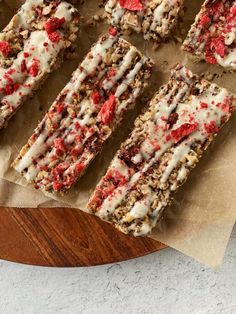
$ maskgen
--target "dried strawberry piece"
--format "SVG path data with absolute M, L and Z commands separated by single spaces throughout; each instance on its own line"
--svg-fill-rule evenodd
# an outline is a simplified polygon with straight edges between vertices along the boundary
M 98 91 L 94 91 L 91 96 L 92 99 L 94 104 L 99 104 L 100 103 L 100 99 L 101 99 L 100 95 Z
M 206 15 L 203 15 L 200 20 L 199 24 L 202 26 L 204 26 L 208 25 L 211 21 L 210 17 Z
M 54 141 L 54 147 L 62 150 L 66 150 L 65 149 L 64 139 L 60 138 L 56 138 Z
M 171 135 L 174 140 L 174 143 L 178 143 L 181 140 L 186 136 L 196 131 L 198 124 L 196 121 L 194 124 L 186 123 L 182 125 L 178 128 L 175 130 L 171 131 Z
M 53 123 L 53 127 L 54 129 L 58 129 L 59 128 L 59 124 L 57 123 Z
M 65 170 L 69 168 L 70 165 L 66 162 L 63 162 L 59 164 L 51 171 L 53 172 L 51 172 L 54 179 L 55 180 L 59 180 L 60 176 L 61 175 L 63 174 Z
M 39 168 L 40 171 L 48 171 L 49 168 L 48 165 L 40 165 Z M 37 162 L 36 161 L 36 163 L 37 163 Z
M 207 109 L 208 108 L 208 104 L 203 102 L 200 102 L 200 105 L 201 109 Z
M 63 185 L 69 187 L 73 186 L 72 185 L 75 181 L 75 177 L 72 175 L 73 176 L 69 175 L 66 179 L 66 180 L 63 181 Z
M 225 55 L 226 49 L 224 41 L 224 37 L 222 36 L 218 36 L 220 37 L 216 37 L 212 39 L 211 38 L 210 47 L 211 51 L 216 52 L 219 56 L 223 58 Z
M 230 10 L 230 12 L 234 15 L 236 15 L 236 5 L 233 5 Z
M 223 111 L 228 114 L 231 112 L 230 102 L 230 98 L 228 97 L 226 97 L 223 103 L 219 104 L 221 105 L 222 112 Z
M 108 196 L 112 194 L 112 193 L 115 189 L 115 187 L 111 182 L 107 182 L 105 186 L 103 186 L 103 188 L 100 192 L 101 196 L 100 194 L 101 199 L 100 200 L 100 204 L 101 204 L 103 199 L 107 198 Z
M 5 87 L 1 89 L 0 88 L 0 92 L 4 93 L 4 95 L 11 95 L 19 89 L 20 85 L 16 83 L 14 84 L 9 84 L 5 85 Z
M 114 184 L 114 185 L 118 186 L 122 186 L 127 183 L 127 179 L 116 169 L 110 169 L 105 178 L 107 180 L 111 180 Z
M 206 62 L 210 64 L 216 64 L 217 62 L 216 58 L 214 57 L 212 53 L 206 53 L 205 58 L 206 58 Z
M 55 43 L 59 42 L 61 38 L 60 34 L 56 33 L 58 32 L 53 32 L 49 34 L 48 33 L 48 37 L 50 40 L 51 41 Z
M 71 151 L 71 155 L 75 157 L 77 157 L 81 154 L 82 150 L 82 148 L 80 147 L 74 147 Z
M 139 1 L 141 0 L 118 0 L 119 3 L 122 8 L 132 11 L 141 11 L 143 10 L 143 6 L 141 2 Z
M 53 181 L 53 188 L 56 192 L 60 191 L 63 187 L 63 183 L 55 181 L 54 183 Z
M 161 148 L 161 147 L 158 143 L 157 141 L 150 141 L 150 142 L 153 147 L 155 151 L 159 151 Z
M 81 126 L 77 120 L 74 124 L 75 124 L 75 129 L 77 130 L 81 129 Z
M 13 85 L 13 91 L 15 92 L 20 88 L 20 84 L 16 83 L 14 84 Z
M 98 188 L 97 189 L 92 201 L 96 203 L 96 207 L 99 208 L 101 205 L 104 199 L 105 199 L 111 195 L 115 189 L 115 188 L 114 184 L 110 181 L 106 181 L 108 180 L 105 177 L 103 180 L 102 186 Z
M 76 135 L 75 138 L 76 143 L 81 143 L 82 141 L 81 135 Z M 81 127 L 80 126 L 80 128 L 81 128 Z
M 207 62 L 211 64 L 216 64 L 217 62 L 216 57 L 215 59 L 214 52 L 223 58 L 225 55 L 226 51 L 226 47 L 224 42 L 224 38 L 223 36 L 219 36 L 214 38 L 213 38 L 207 42 L 206 49 L 205 57 Z
M 8 57 L 9 54 L 11 49 L 10 50 L 10 46 L 8 42 L 4 41 L 0 41 L 0 51 L 3 55 L 4 57 Z
M 94 195 L 92 200 L 90 201 L 89 205 L 91 208 L 94 207 L 96 208 L 96 210 L 101 207 L 102 201 L 103 201 L 101 195 L 101 188 L 97 188 L 96 194 Z
M 38 75 L 39 69 L 39 61 L 35 59 L 34 58 L 33 62 L 28 70 L 28 72 L 31 76 L 36 77 Z
M 48 19 L 46 23 L 45 22 L 44 27 L 47 33 L 49 34 L 54 32 L 60 28 L 65 22 L 65 18 L 63 17 L 61 18 L 53 17 L 49 19 Z
M 79 163 L 76 165 L 76 169 L 77 173 L 81 173 L 83 171 L 84 167 L 85 167 L 83 163 Z
M 10 69 L 4 74 L 7 75 L 11 75 L 15 73 L 17 71 L 14 69 Z
M 110 35 L 115 37 L 117 34 L 118 33 L 116 28 L 114 27 L 110 27 L 109 29 L 109 33 Z
M 61 155 L 66 151 L 65 142 L 64 144 L 64 139 L 60 138 L 56 138 L 54 141 L 54 146 L 56 150 L 56 154 L 60 156 Z
M 229 104 L 223 103 L 222 102 L 221 108 L 223 112 L 224 110 L 224 112 L 229 114 L 230 112 L 230 108 Z
M 65 104 L 64 106 L 64 103 L 57 103 L 57 113 L 59 113 L 59 114 L 63 112 Z
M 228 12 L 225 14 L 227 23 L 227 31 L 232 31 L 232 28 L 235 27 L 236 27 L 236 5 L 234 5 L 230 8 L 229 12 Z
M 114 95 L 110 95 L 109 99 L 104 103 L 101 109 L 99 115 L 100 113 L 102 123 L 107 125 L 111 123 L 114 117 L 116 106 L 116 97 Z
M 107 76 L 109 78 L 114 77 L 116 75 L 117 71 L 115 68 L 112 68 L 108 71 Z
M 216 126 L 216 123 L 213 119 L 211 122 L 207 124 L 205 122 L 204 127 L 205 129 L 208 134 L 218 133 L 220 128 Z
M 10 75 L 13 74 L 9 72 L 9 71 L 4 74 L 4 78 L 9 82 L 7 83 L 14 84 L 14 81 Z
M 213 53 L 210 48 L 210 44 L 208 43 L 206 46 L 205 58 L 207 63 L 212 64 L 216 64 L 217 62 L 217 61 Z
M 221 1 L 214 1 L 213 5 L 210 0 L 209 2 L 210 6 L 209 11 L 212 16 L 216 19 L 217 18 L 222 14 L 224 10 L 224 6 L 225 4 Z
M 56 156 L 60 156 L 59 157 L 63 156 L 64 152 L 62 150 L 58 149 L 56 149 Z M 56 129 L 57 128 L 54 124 L 53 128 Z

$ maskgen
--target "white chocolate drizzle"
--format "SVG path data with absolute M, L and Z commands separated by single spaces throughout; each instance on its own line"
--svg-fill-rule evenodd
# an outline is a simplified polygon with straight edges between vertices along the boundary
M 195 21 L 191 28 L 187 37 L 183 44 L 183 49 L 186 50 L 195 55 L 200 59 L 205 59 L 208 63 L 217 63 L 223 67 L 228 68 L 236 69 L 236 50 L 235 46 L 236 42 L 235 12 L 236 4 L 236 0 L 232 1 L 226 1 L 222 6 L 223 10 L 217 13 L 216 8 L 214 15 L 211 12 L 211 3 L 208 1 L 204 2 L 198 15 L 196 16 Z M 216 39 L 221 49 L 217 50 L 214 43 Z M 206 25 L 201 22 L 208 17 L 209 21 Z M 228 20 L 232 13 L 232 21 Z M 219 14 L 221 15 L 218 17 L 213 16 Z M 212 6 L 214 6 L 215 2 L 212 2 Z M 215 62 L 210 58 L 215 59 Z
M 149 118 L 137 132 L 135 128 L 127 142 L 131 144 L 136 132 L 144 135 L 139 151 L 135 156 L 131 159 L 138 169 L 134 172 L 127 164 L 124 171 L 124 161 L 119 159 L 123 149 L 127 148 L 125 143 L 112 162 L 107 173 L 113 172 L 114 176 L 118 173 L 125 177 L 126 181 L 122 185 L 117 187 L 101 204 L 95 213 L 103 219 L 108 220 L 119 211 L 125 209 L 123 216 L 119 218 L 116 226 L 123 231 L 132 232 L 136 235 L 141 235 L 151 230 L 156 223 L 160 213 L 163 209 L 168 204 L 171 191 L 175 191 L 179 185 L 185 181 L 190 169 L 198 161 L 197 154 L 194 150 L 195 145 L 203 145 L 212 135 L 217 133 L 214 128 L 220 128 L 224 122 L 228 120 L 231 114 L 230 109 L 230 95 L 226 89 L 217 86 L 206 81 L 201 81 L 188 70 L 183 67 L 179 66 L 173 71 L 171 81 L 165 86 L 161 90 L 152 100 L 148 111 L 143 115 L 142 120 L 146 120 L 145 118 L 146 114 Z M 143 194 L 140 200 L 130 203 L 129 198 L 132 190 L 136 188 L 139 183 L 140 178 L 148 177 L 148 171 L 153 167 L 158 168 L 159 165 L 161 169 L 158 181 L 160 190 L 165 190 L 165 196 L 153 209 L 153 203 L 158 192 L 148 187 L 148 183 L 142 183 L 141 189 Z M 193 124 L 197 127 L 186 136 L 176 142 L 172 132 L 186 125 Z M 101 189 L 106 180 L 106 174 L 98 186 L 90 200 L 88 207 L 96 201 L 96 193 Z M 170 130 L 167 125 L 170 117 L 173 112 L 179 117 Z M 173 181 L 173 185 L 170 180 L 169 193 L 166 186 L 174 170 L 178 172 Z M 196 87 L 199 88 L 199 95 L 195 95 L 190 92 L 197 81 Z M 133 221 L 135 222 L 126 227 L 122 225 Z M 152 209 L 152 220 L 147 217 Z M 214 126 L 213 130 L 208 130 L 209 124 Z M 141 218 L 142 224 L 141 228 L 139 224 Z M 169 157 L 163 157 L 167 153 Z
M 95 105 L 92 98 L 93 91 L 86 88 L 86 95 L 82 97 L 79 101 L 75 100 L 75 95 L 80 95 L 80 91 L 85 89 L 86 80 L 89 76 L 97 80 L 98 75 L 104 92 L 105 90 L 108 98 L 112 88 L 115 88 L 114 93 L 116 104 L 114 116 L 115 120 L 119 121 L 125 111 L 135 104 L 135 99 L 137 98 L 145 84 L 143 75 L 140 69 L 149 61 L 146 57 L 141 55 L 132 45 L 117 36 L 107 35 L 101 38 L 93 47 L 76 71 L 74 72 L 70 81 L 62 91 L 36 130 L 35 129 L 36 140 L 31 141 L 29 146 L 22 157 L 19 156 L 14 165 L 15 169 L 26 177 L 28 181 L 36 183 L 38 187 L 44 188 L 53 184 L 52 171 L 58 164 L 63 162 L 64 178 L 71 174 L 76 181 L 75 171 L 78 164 L 83 164 L 84 169 L 88 166 L 96 154 L 85 148 L 86 143 L 96 134 L 98 138 L 104 128 L 99 124 L 101 117 L 98 108 L 99 105 Z M 73 147 L 81 150 L 76 159 L 72 159 L 69 149 L 62 158 L 55 161 L 56 149 L 53 145 L 55 139 L 61 138 L 67 147 Z M 120 56 L 119 67 L 115 75 L 110 78 L 107 74 L 111 68 L 112 57 L 116 54 L 120 47 L 126 47 L 127 52 L 122 56 Z M 64 118 L 61 113 L 54 113 L 63 95 L 63 106 L 68 112 L 76 108 L 76 115 L 72 117 L 67 114 Z M 121 98 L 129 86 L 133 86 L 127 98 Z M 43 177 L 41 177 L 41 169 L 47 165 L 50 169 L 45 171 Z M 58 125 L 58 128 L 51 133 L 51 125 Z M 80 135 L 82 139 L 78 145 L 75 144 L 76 139 Z M 103 141 L 110 136 L 112 130 L 110 129 Z M 138 90 L 133 83 L 135 80 L 138 80 Z M 100 72 L 99 68 L 101 64 L 104 71 Z M 110 59 L 106 58 L 109 54 Z M 79 126 L 79 130 L 75 125 Z
M 66 44 L 63 32 L 64 31 L 58 30 L 58 34 L 62 37 L 58 42 L 52 42 L 49 38 L 47 32 L 44 30 L 33 30 L 29 32 L 29 37 L 24 41 L 22 50 L 17 55 L 8 69 L 0 68 L 0 88 L 3 92 L 7 88 L 11 88 L 12 85 L 17 86 L 17 88 L 9 93 L 0 92 L 0 115 L 1 119 L 0 124 L 1 128 L 7 120 L 22 104 L 28 95 L 29 96 L 34 91 L 46 75 L 51 72 L 61 51 L 66 48 Z M 34 8 L 37 6 L 43 5 L 44 1 L 39 0 L 35 1 L 27 0 L 18 12 L 17 14 L 21 22 L 17 24 L 20 29 L 24 28 L 27 29 L 34 18 Z M 65 2 L 61 2 L 54 13 L 54 16 L 58 15 L 61 16 L 64 14 L 66 22 L 71 23 L 72 15 L 76 10 L 73 6 Z M 34 75 L 28 72 L 35 62 L 38 68 Z M 9 23 L 6 29 L 9 30 L 12 26 L 16 32 L 18 31 L 12 23 Z M 22 65 L 24 62 L 24 69 L 22 69 Z M 30 20 L 26 17 L 30 16 Z
M 182 4 L 182 0 L 173 0 L 149 1 L 143 2 L 143 12 L 130 11 L 122 8 L 117 0 L 108 0 L 105 7 L 105 11 L 109 14 L 111 23 L 115 26 L 119 26 L 124 25 L 124 28 L 134 26 L 135 30 L 139 30 L 143 28 L 145 31 L 144 37 L 148 39 L 152 36 L 149 34 L 153 32 L 159 34 L 162 38 L 169 34 L 171 27 L 173 23 L 177 17 L 179 10 Z M 137 21 L 133 24 L 131 18 L 137 17 Z M 147 12 L 147 14 L 144 13 Z

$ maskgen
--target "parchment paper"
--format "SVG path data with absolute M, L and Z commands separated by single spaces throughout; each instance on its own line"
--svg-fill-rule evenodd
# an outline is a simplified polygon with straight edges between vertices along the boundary
M 235 171 L 236 163 L 236 114 L 231 120 L 218 137 L 215 143 L 208 151 L 198 166 L 192 173 L 188 181 L 176 196 L 174 205 L 166 211 L 162 220 L 150 236 L 212 267 L 218 267 L 222 260 L 236 217 L 236 175 Z M 50 77 L 34 98 L 23 106 L 9 124 L 6 130 L 1 131 L 0 142 L 0 177 L 23 186 L 27 185 L 25 180 L 18 175 L 10 166 L 20 149 L 24 145 L 58 93 L 68 81 L 72 72 L 78 65 L 91 46 L 108 27 L 100 22 L 94 27 L 90 27 L 88 22 L 95 13 L 99 13 L 99 1 L 87 0 L 85 4 L 78 7 L 83 17 L 81 32 L 77 44 L 78 56 L 74 60 L 66 61 L 60 69 Z M 31 187 L 23 188 L 5 181 L 0 181 L 0 206 L 36 207 L 63 206 L 62 202 L 83 210 L 91 192 L 105 171 L 120 144 L 127 136 L 133 124 L 134 119 L 146 103 L 143 96 L 134 110 L 128 114 L 122 126 L 106 144 L 102 153 L 95 160 L 85 175 L 64 198 L 48 195 L 59 202 L 54 202 L 40 192 L 35 190 Z M 214 74 L 214 81 L 236 93 L 236 74 L 224 72 L 220 67 L 210 66 L 204 63 L 196 64 L 192 63 L 180 49 L 181 44 L 176 40 L 171 40 L 155 49 L 152 43 L 144 42 L 141 35 L 134 34 L 127 38 L 148 56 L 152 57 L 156 64 L 149 89 L 145 95 L 154 94 L 162 84 L 166 83 L 170 75 L 169 68 L 177 62 L 181 62 L 198 74 L 207 73 Z M 188 29 L 200 7 L 202 1 L 197 1 L 186 0 L 186 11 L 183 21 L 176 32 L 176 36 L 184 38 Z M 7 24 L 15 9 L 22 1 L 13 1 L 9 0 L 0 5 L 3 12 L 0 16 L 1 29 Z

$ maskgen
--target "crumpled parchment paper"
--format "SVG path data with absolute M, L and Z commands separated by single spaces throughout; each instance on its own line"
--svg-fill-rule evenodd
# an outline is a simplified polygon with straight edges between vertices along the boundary
M 221 264 L 230 235 L 236 219 L 236 172 L 236 117 L 234 113 L 233 117 L 218 137 L 214 144 L 207 152 L 182 189 L 176 195 L 174 205 L 167 209 L 162 220 L 152 233 L 150 237 L 166 244 L 212 267 L 216 268 Z M 45 196 L 28 185 L 10 166 L 20 149 L 27 141 L 36 126 L 59 92 L 69 80 L 72 72 L 78 65 L 91 46 L 108 28 L 107 24 L 97 23 L 94 27 L 90 27 L 88 22 L 93 15 L 102 11 L 99 7 L 99 1 L 86 0 L 86 4 L 77 7 L 82 15 L 82 24 L 80 34 L 77 43 L 78 57 L 73 60 L 67 60 L 59 70 L 52 74 L 34 98 L 26 103 L 11 120 L 8 127 L 1 131 L 0 142 L 0 177 L 5 180 L 0 180 L 0 206 L 29 207 L 52 207 L 65 206 L 62 202 L 66 203 L 71 207 L 79 208 L 83 210 L 91 192 L 105 171 L 120 144 L 128 135 L 134 120 L 143 107 L 144 101 L 140 100 L 135 110 L 128 114 L 122 126 L 106 144 L 101 154 L 97 157 L 84 176 L 71 190 L 65 197 Z M 185 53 L 180 50 L 181 43 L 173 39 L 161 45 L 158 49 L 154 49 L 154 45 L 143 40 L 141 35 L 132 34 L 128 39 L 147 55 L 155 61 L 154 73 L 150 83 L 149 94 L 154 94 L 162 84 L 166 83 L 170 75 L 169 68 L 177 62 L 182 63 L 198 74 L 207 73 L 211 74 L 213 81 L 236 93 L 236 73 L 225 72 L 222 68 L 208 65 L 204 63 L 195 64 L 188 59 Z M 203 1 L 197 1 L 185 0 L 186 10 L 183 20 L 179 25 L 176 36 L 184 38 Z M 0 27 L 3 28 L 9 21 L 15 10 L 23 1 L 8 0 L 0 4 Z

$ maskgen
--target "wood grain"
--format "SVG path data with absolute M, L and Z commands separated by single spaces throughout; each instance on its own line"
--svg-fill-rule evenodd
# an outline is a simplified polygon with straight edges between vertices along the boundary
M 123 261 L 129 259 L 142 256 L 159 250 L 165 247 L 163 244 L 147 238 L 136 238 L 125 235 L 116 230 L 110 225 L 97 218 L 75 209 L 61 208 L 27 209 L 7 208 L 1 208 L 0 215 L 1 222 L 0 227 L 0 258 L 15 262 L 34 265 L 60 267 L 92 266 Z

